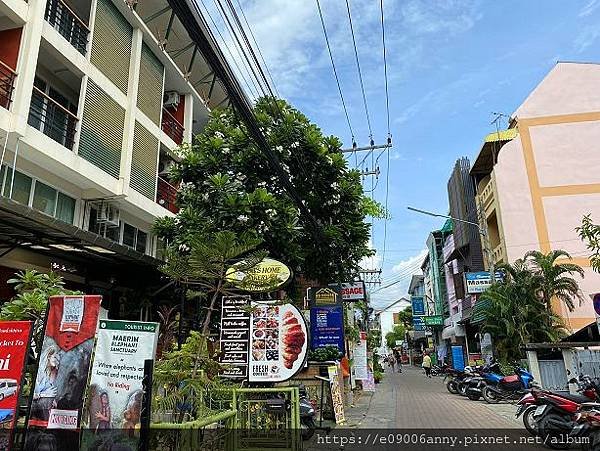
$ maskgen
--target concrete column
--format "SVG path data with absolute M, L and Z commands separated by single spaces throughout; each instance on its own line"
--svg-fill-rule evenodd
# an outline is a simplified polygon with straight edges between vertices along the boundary
M 46 0 L 30 0 L 29 4 L 27 21 L 23 28 L 16 71 L 17 73 L 13 95 L 12 111 L 14 115 L 14 122 L 11 127 L 22 136 L 24 134 L 29 112 L 32 94 L 34 80 L 36 71 L 44 19 Z
M 577 362 L 576 353 L 577 353 L 576 349 L 562 349 L 563 360 L 567 376 L 567 380 L 578 379 L 579 373 Z M 577 384 L 568 384 L 568 387 L 571 394 L 577 394 Z
M 185 99 L 184 122 L 183 124 L 184 128 L 184 136 L 183 141 L 185 142 L 192 143 L 193 137 L 193 121 L 194 101 L 194 97 L 190 94 L 185 94 Z
M 535 381 L 541 385 L 542 381 L 541 380 L 541 372 L 539 367 L 539 363 L 537 353 L 537 351 L 533 350 L 527 350 L 527 358 L 531 374 L 533 375 Z
M 139 29 L 133 29 L 132 48 L 131 53 L 127 99 L 124 127 L 122 151 L 121 156 L 120 173 L 121 193 L 128 194 L 131 172 L 133 146 L 135 122 L 137 107 L 137 97 L 139 82 L 140 65 L 143 39 L 143 32 Z

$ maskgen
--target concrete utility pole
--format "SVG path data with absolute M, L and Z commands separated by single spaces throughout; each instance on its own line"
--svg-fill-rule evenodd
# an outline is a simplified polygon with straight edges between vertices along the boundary
M 489 236 L 486 230 L 482 228 L 480 224 L 475 222 L 464 220 L 447 215 L 444 215 L 423 210 L 408 206 L 407 209 L 415 212 L 435 217 L 439 217 L 453 220 L 454 221 L 465 223 L 476 227 L 481 235 L 483 240 L 484 249 L 488 257 L 488 263 L 491 281 L 493 284 L 495 281 L 495 266 L 489 240 Z

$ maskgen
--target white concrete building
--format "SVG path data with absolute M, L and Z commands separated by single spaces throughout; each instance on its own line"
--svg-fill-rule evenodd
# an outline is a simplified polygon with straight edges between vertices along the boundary
M 174 214 L 176 189 L 164 178 L 169 164 L 178 158 L 173 151 L 181 142 L 190 142 L 206 123 L 210 109 L 228 103 L 228 95 L 198 46 L 198 36 L 205 36 L 208 45 L 217 48 L 195 3 L 187 0 L 145 0 L 141 2 L 116 0 L 0 0 L 0 300 L 10 293 L 4 282 L 17 269 L 32 268 L 47 271 L 51 265 L 62 270 L 68 281 L 85 286 L 125 285 L 139 266 L 156 267 L 159 244 L 150 231 L 156 218 Z M 146 287 L 154 281 L 144 280 Z
M 402 298 L 394 302 L 384 309 L 380 310 L 377 314 L 379 318 L 381 329 L 381 337 L 382 341 L 380 351 L 380 355 L 386 355 L 392 351 L 387 347 L 385 338 L 386 334 L 393 331 L 395 325 L 401 324 L 398 317 L 399 312 L 404 310 L 411 305 L 409 298 L 402 297 Z

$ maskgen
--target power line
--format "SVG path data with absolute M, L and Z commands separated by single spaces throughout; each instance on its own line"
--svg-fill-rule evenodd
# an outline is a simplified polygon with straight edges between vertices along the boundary
M 369 131 L 370 143 L 374 145 L 372 129 L 370 119 L 366 96 L 360 64 L 357 48 L 350 7 L 349 0 L 346 0 L 347 11 L 350 27 L 354 50 L 356 63 L 357 67 L 363 100 L 364 107 Z
M 322 11 L 319 0 L 316 0 L 318 10 L 323 31 L 326 43 L 332 66 L 333 71 L 337 85 L 339 94 L 349 129 L 352 139 L 353 147 L 356 147 L 356 142 L 354 133 L 350 121 L 348 112 L 342 91 L 340 82 L 332 53 L 328 35 Z
M 384 13 L 383 0 L 380 0 L 381 19 L 382 37 L 383 58 L 384 66 L 385 93 L 386 101 L 387 126 L 388 140 L 391 140 L 390 125 L 389 99 L 388 85 L 387 66 L 386 50 L 385 37 L 385 28 Z

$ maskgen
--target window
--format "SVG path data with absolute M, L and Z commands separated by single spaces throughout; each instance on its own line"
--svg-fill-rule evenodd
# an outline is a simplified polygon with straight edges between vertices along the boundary
M 32 207 L 35 209 L 47 214 L 54 217 L 56 207 L 57 195 L 57 191 L 49 186 L 38 181 L 35 184 L 34 194 Z
M 123 232 L 123 245 L 133 248 L 135 247 L 136 233 L 137 229 L 129 224 L 125 223 L 124 225 Z
M 67 223 L 72 224 L 74 219 L 76 200 L 64 194 L 59 192 L 58 195 L 55 217 L 60 220 Z
M 31 178 L 17 171 L 15 171 L 12 193 L 11 199 L 15 200 L 15 201 L 25 205 L 29 205 L 29 199 L 31 194 L 31 190 L 32 180 Z M 8 194 L 10 194 L 10 182 L 8 185 Z
M 98 212 L 96 208 L 90 206 L 88 221 L 88 230 L 110 240 L 121 244 L 137 251 L 145 254 L 147 250 L 148 237 L 148 233 L 141 230 L 121 220 L 118 227 L 109 227 L 104 224 L 97 223 L 97 216 Z
M 140 230 L 138 230 L 137 235 L 136 246 L 136 250 L 141 253 L 146 253 L 147 241 L 147 233 L 144 232 Z

